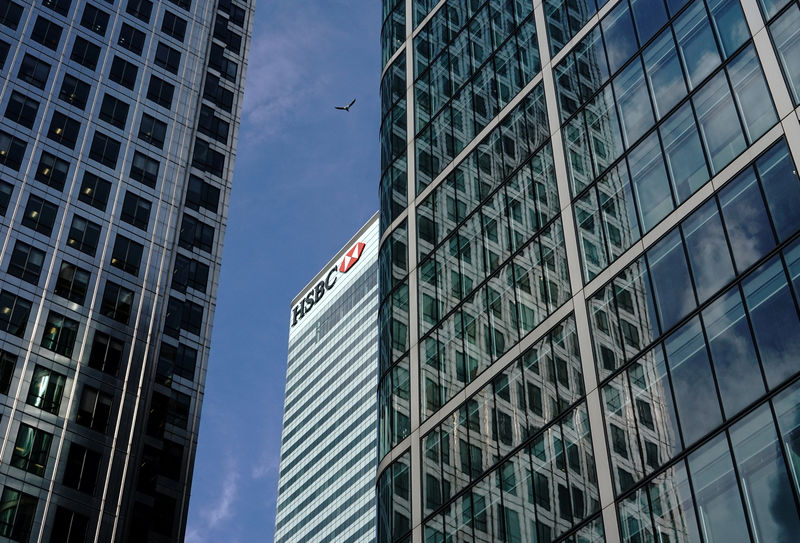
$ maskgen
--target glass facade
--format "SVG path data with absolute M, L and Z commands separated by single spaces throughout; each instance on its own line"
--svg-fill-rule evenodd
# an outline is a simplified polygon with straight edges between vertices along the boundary
M 183 541 L 209 348 L 254 6 L 245 0 L 210 2 L 186 0 L 0 0 L 0 236 L 0 524 L 0 537 L 22 542 L 166 542 Z
M 375 392 L 378 355 L 378 243 L 379 221 L 377 212 L 294 300 L 290 313 L 289 343 L 276 518 L 275 543 L 311 542 L 366 543 L 375 542 L 375 499 L 376 415 L 377 405 Z M 397 391 L 408 388 L 408 370 L 395 373 Z M 404 240 L 397 240 L 396 250 L 405 250 Z M 356 261 L 351 260 L 354 254 L 361 254 Z
M 378 401 L 377 542 L 510 542 L 523 543 L 792 541 L 800 531 L 797 418 L 800 408 L 800 185 L 800 149 L 798 35 L 800 3 L 784 0 L 440 0 L 384 0 L 382 96 L 381 261 Z

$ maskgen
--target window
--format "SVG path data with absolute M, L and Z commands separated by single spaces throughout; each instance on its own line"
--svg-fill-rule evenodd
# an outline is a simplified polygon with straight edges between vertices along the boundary
M 174 74 L 178 73 L 181 55 L 180 52 L 159 41 L 155 55 L 155 64 Z
M 75 215 L 71 225 L 67 241 L 67 245 L 91 256 L 94 256 L 99 240 L 101 229 L 100 225 L 87 220 L 82 217 Z
M 184 430 L 188 422 L 191 401 L 191 397 L 178 391 L 172 390 L 170 398 L 157 392 L 152 395 L 150 414 L 148 421 L 147 430 L 148 435 L 155 436 L 163 436 L 165 426 L 166 422 Z
M 71 75 L 65 74 L 59 95 L 59 99 L 68 103 L 73 106 L 83 110 L 87 103 L 91 87 L 88 83 L 82 81 Z
M 7 59 L 8 54 L 10 50 L 10 44 L 0 39 L 0 70 L 4 66 Z
M 70 118 L 60 112 L 55 111 L 52 117 L 48 134 L 48 138 L 61 144 L 70 149 L 74 149 L 80 129 L 80 122 Z
M 11 460 L 11 465 L 18 468 L 38 476 L 43 476 L 46 468 L 50 447 L 52 440 L 52 434 L 46 432 L 40 429 L 32 427 L 26 424 L 21 424 L 19 428 L 16 441 Z
M 53 227 L 58 208 L 55 204 L 46 201 L 32 194 L 29 197 L 25 212 L 22 219 L 21 224 L 33 230 L 46 236 L 50 235 Z
M 168 35 L 169 35 L 182 42 L 184 39 L 187 25 L 186 21 L 166 9 L 163 19 L 161 30 Z
M 110 94 L 106 93 L 103 100 L 99 114 L 99 118 L 120 129 L 124 129 L 126 124 L 129 108 L 129 104 L 121 100 Z
M 88 531 L 88 526 L 89 520 L 86 516 L 79 514 L 59 505 L 56 510 L 52 523 L 53 526 L 49 543 L 85 543 Z
M 115 140 L 104 134 L 96 131 L 90 149 L 89 158 L 113 169 L 116 168 L 117 159 L 121 145 L 119 141 Z
M 24 10 L 23 6 L 8 0 L 0 0 L 0 24 L 8 27 L 14 30 L 16 30 Z
M 153 6 L 153 2 L 146 0 L 128 0 L 126 8 L 126 12 L 141 20 L 146 23 L 149 23 Z
M 19 337 L 23 337 L 31 308 L 31 302 L 6 291 L 0 291 L 0 330 Z
M 203 97 L 213 103 L 221 109 L 229 113 L 232 111 L 233 97 L 233 92 L 222 87 L 219 83 L 219 78 L 208 72 L 207 74 Z
M 90 386 L 86 385 L 83 389 L 79 405 L 77 411 L 76 422 L 81 425 L 104 434 L 107 429 L 110 418 L 113 398 L 109 395 Z
M 231 4 L 230 0 L 223 0 L 219 2 L 218 7 L 219 11 L 227 13 L 230 17 L 230 21 L 239 26 L 243 26 L 245 15 L 245 10 L 242 8 L 235 5 Z
M 26 403 L 33 406 L 54 414 L 58 414 L 59 409 L 66 382 L 65 376 L 50 369 L 36 364 L 33 374 L 33 378 L 27 396 Z
M 185 293 L 187 287 L 205 293 L 207 286 L 209 271 L 209 266 L 203 263 L 178 254 L 176 257 L 175 267 L 173 273 L 172 288 L 180 292 Z
M 96 331 L 94 337 L 89 359 L 88 363 L 89 367 L 111 375 L 117 375 L 119 369 L 121 365 L 124 345 L 122 341 L 100 331 Z
M 5 350 L 0 350 L 0 393 L 4 394 L 8 394 L 13 377 L 15 365 L 17 360 L 17 356 Z
M 188 11 L 191 7 L 191 0 L 169 0 L 169 1 L 177 6 L 182 8 Z
M 0 536 L 6 537 L 12 540 L 22 542 L 29 540 L 33 522 L 37 507 L 37 500 L 34 496 L 18 491 L 6 486 L 3 490 L 2 497 L 0 497 L 0 511 L 2 511 L 2 515 L 0 515 Z
M 146 37 L 145 33 L 125 23 L 122 23 L 118 40 L 118 44 L 134 53 L 138 55 L 142 53 Z
M 143 230 L 147 230 L 151 206 L 151 202 L 136 194 L 130 192 L 126 192 L 121 213 L 121 220 Z
M 0 131 L 0 163 L 18 172 L 27 146 L 27 143 L 3 131 Z
M 184 214 L 179 237 L 179 246 L 190 250 L 196 247 L 202 250 L 210 253 L 213 247 L 214 233 L 214 228 L 188 215 Z
M 192 166 L 196 167 L 201 170 L 222 178 L 225 162 L 225 156 L 221 153 L 210 148 L 208 143 L 200 139 L 196 139 L 195 144 L 192 162 Z
M 199 334 L 202 326 L 203 312 L 203 307 L 191 301 L 182 301 L 171 296 L 169 299 L 164 328 L 164 333 L 173 337 L 178 337 L 181 329 L 194 334 Z
M 90 272 L 66 261 L 62 261 L 59 273 L 54 290 L 55 294 L 80 305 L 83 305 L 88 289 L 90 277 Z
M 146 113 L 142 114 L 138 138 L 162 150 L 164 144 L 167 128 L 167 124 L 154 118 Z
M 109 21 L 109 14 L 92 5 L 87 3 L 84 9 L 80 24 L 84 27 L 94 32 L 99 35 L 104 37 Z
M 186 199 L 186 206 L 197 211 L 201 207 L 216 213 L 218 209 L 220 193 L 220 189 L 212 185 L 193 175 L 190 175 Z
M 32 128 L 35 121 L 39 106 L 39 102 L 16 91 L 12 91 L 5 112 L 4 116 L 12 121 L 21 125 L 27 128 Z
M 138 72 L 137 66 L 115 55 L 109 74 L 109 78 L 113 81 L 129 89 L 133 89 L 135 85 Z
M 151 75 L 146 98 L 168 109 L 171 107 L 172 100 L 174 92 L 174 86 L 171 84 L 154 75 Z
M 4 216 L 6 214 L 11 198 L 13 191 L 13 185 L 4 181 L 0 181 L 0 215 Z
M 63 484 L 68 487 L 85 493 L 90 495 L 94 495 L 102 455 L 99 453 L 76 443 L 71 443 L 64 471 Z
M 100 47 L 79 36 L 76 36 L 71 54 L 70 59 L 87 68 L 93 71 L 97 66 L 100 53 Z
M 22 60 L 18 74 L 18 78 L 40 89 L 44 89 L 48 78 L 51 66 L 47 63 L 42 61 L 35 57 L 26 53 Z
M 225 43 L 227 48 L 235 54 L 240 54 L 242 37 L 238 34 L 228 28 L 228 19 L 221 14 L 217 14 L 215 24 L 213 37 L 220 40 Z
M 130 177 L 141 182 L 146 185 L 152 188 L 156 185 L 159 167 L 159 163 L 155 160 L 146 156 L 142 152 L 135 151 L 130 170 Z
M 193 380 L 196 366 L 197 351 L 190 347 L 180 344 L 176 347 L 162 342 L 157 369 L 158 378 L 161 383 L 167 386 L 171 385 L 173 377 L 178 376 L 189 380 Z
M 55 23 L 41 16 L 38 16 L 31 33 L 31 38 L 35 41 L 53 50 L 57 49 L 62 31 L 62 27 Z
M 225 121 L 215 116 L 213 109 L 203 104 L 201 108 L 198 126 L 199 131 L 220 142 L 226 145 L 229 131 L 229 124 Z
M 132 240 L 118 233 L 112 253 L 111 261 L 111 265 L 134 275 L 138 275 L 140 265 L 143 252 L 143 245 Z
M 84 173 L 81 189 L 78 196 L 79 200 L 104 212 L 105 210 L 110 193 L 111 183 L 88 171 Z
M 72 0 L 43 0 L 42 3 L 43 6 L 48 8 L 63 16 L 67 16 L 68 15 Z
M 7 270 L 9 274 L 34 285 L 38 284 L 45 256 L 45 252 L 38 249 L 24 242 L 17 240 L 10 258 Z
M 134 291 L 107 280 L 102 300 L 100 310 L 101 314 L 124 324 L 128 324 L 131 314 L 134 296 Z
M 209 59 L 209 66 L 219 71 L 222 77 L 230 81 L 235 81 L 238 68 L 238 64 L 231 60 L 227 59 L 224 55 L 224 48 L 216 44 L 212 44 Z
M 59 191 L 63 190 L 67 177 L 69 169 L 69 163 L 46 151 L 42 151 L 39 164 L 35 175 L 35 179 Z

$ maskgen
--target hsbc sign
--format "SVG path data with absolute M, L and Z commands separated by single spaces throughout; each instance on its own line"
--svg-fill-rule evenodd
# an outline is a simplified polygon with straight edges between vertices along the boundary
M 359 259 L 362 254 L 365 247 L 364 243 L 358 242 L 347 252 L 338 266 L 335 266 L 329 270 L 324 280 L 320 280 L 292 310 L 292 319 L 291 326 L 293 326 L 309 312 L 316 303 L 320 302 L 326 292 L 333 288 L 340 273 L 347 273 Z

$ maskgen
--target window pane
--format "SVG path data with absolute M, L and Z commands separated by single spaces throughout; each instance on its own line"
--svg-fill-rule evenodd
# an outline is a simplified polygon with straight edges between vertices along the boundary
M 746 22 L 739 2 L 735 0 L 709 0 L 708 5 L 714 27 L 719 37 L 724 56 L 727 58 L 750 37 Z
M 648 79 L 652 93 L 657 116 L 661 118 L 686 95 L 686 86 L 672 34 L 668 31 L 661 35 L 645 50 L 643 55 Z M 638 0 L 643 4 L 652 4 L 651 0 Z
M 660 129 L 666 155 L 666 160 L 679 202 L 684 201 L 704 184 L 709 178 L 702 146 L 690 104 L 688 102 L 666 120 Z
M 743 150 L 746 145 L 732 97 L 724 73 L 720 72 L 714 78 L 701 88 L 693 98 L 700 126 L 702 137 L 710 158 L 713 173 L 719 172 Z
M 751 45 L 737 56 L 727 67 L 738 106 L 744 122 L 746 130 L 750 143 L 756 140 L 775 124 L 777 118 L 761 68 L 753 46 Z
M 800 383 L 796 383 L 774 398 L 774 406 L 782 438 L 786 448 L 791 476 L 796 490 L 800 491 Z
M 726 284 L 734 277 L 734 269 L 716 202 L 712 200 L 708 202 L 685 219 L 682 225 L 682 229 L 685 236 L 687 250 L 699 302 L 702 303 Z
M 786 78 L 789 84 L 795 105 L 800 102 L 800 9 L 796 3 L 792 4 L 785 13 L 778 19 L 771 24 L 769 28 Z
M 775 246 L 774 237 L 755 175 L 748 169 L 732 181 L 719 192 L 719 197 L 722 208 L 723 218 L 731 245 L 737 269 L 740 273 L 749 267 Z
M 666 21 L 667 17 L 667 13 L 664 4 L 661 0 L 631 0 L 632 11 L 641 44 L 647 42 Z M 666 34 L 672 34 L 666 31 Z
M 634 54 L 638 47 L 628 2 L 621 2 L 616 6 L 602 19 L 601 23 L 610 70 L 613 73 L 618 69 Z
M 674 207 L 671 191 L 658 140 L 657 134 L 653 133 L 639 145 L 629 153 L 628 159 L 636 198 L 642 221 L 643 229 L 647 231 L 660 222 Z
M 703 2 L 694 2 L 673 24 L 680 48 L 681 55 L 689 77 L 689 84 L 691 88 L 695 87 L 719 65 L 721 61 L 714 36 L 705 11 Z
M 649 493 L 653 509 L 653 513 L 659 532 L 659 541 L 663 543 L 671 542 L 690 543 L 700 543 L 700 536 L 697 523 L 694 500 L 692 496 L 685 464 L 682 460 L 658 476 L 649 485 Z
M 615 78 L 613 83 L 621 118 L 626 145 L 630 146 L 643 135 L 646 130 L 653 124 L 654 119 L 642 68 L 640 61 L 636 60 Z
M 784 142 L 775 146 L 759 159 L 756 165 L 771 216 L 780 241 L 784 240 L 800 229 L 800 215 L 797 211 L 800 200 L 800 183 L 792 159 Z
M 679 231 L 675 229 L 646 253 L 650 269 L 654 295 L 659 313 L 662 329 L 667 330 L 673 326 L 684 316 L 696 306 L 694 295 L 681 237 Z

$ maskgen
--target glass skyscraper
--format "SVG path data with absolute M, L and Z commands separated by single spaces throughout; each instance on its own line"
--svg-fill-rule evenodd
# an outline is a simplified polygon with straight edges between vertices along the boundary
M 375 541 L 375 522 L 376 396 L 375 391 L 378 354 L 378 217 L 376 213 L 295 298 L 290 309 L 287 372 L 277 502 L 275 543 L 370 543 Z
M 236 143 L 254 6 L 246 0 L 168 0 L 0 0 L 0 234 L 0 539 L 24 542 L 183 541 Z
M 800 533 L 800 188 L 800 4 L 794 0 L 384 0 L 382 42 L 380 329 L 377 510 L 379 542 L 667 542 L 794 541 Z

